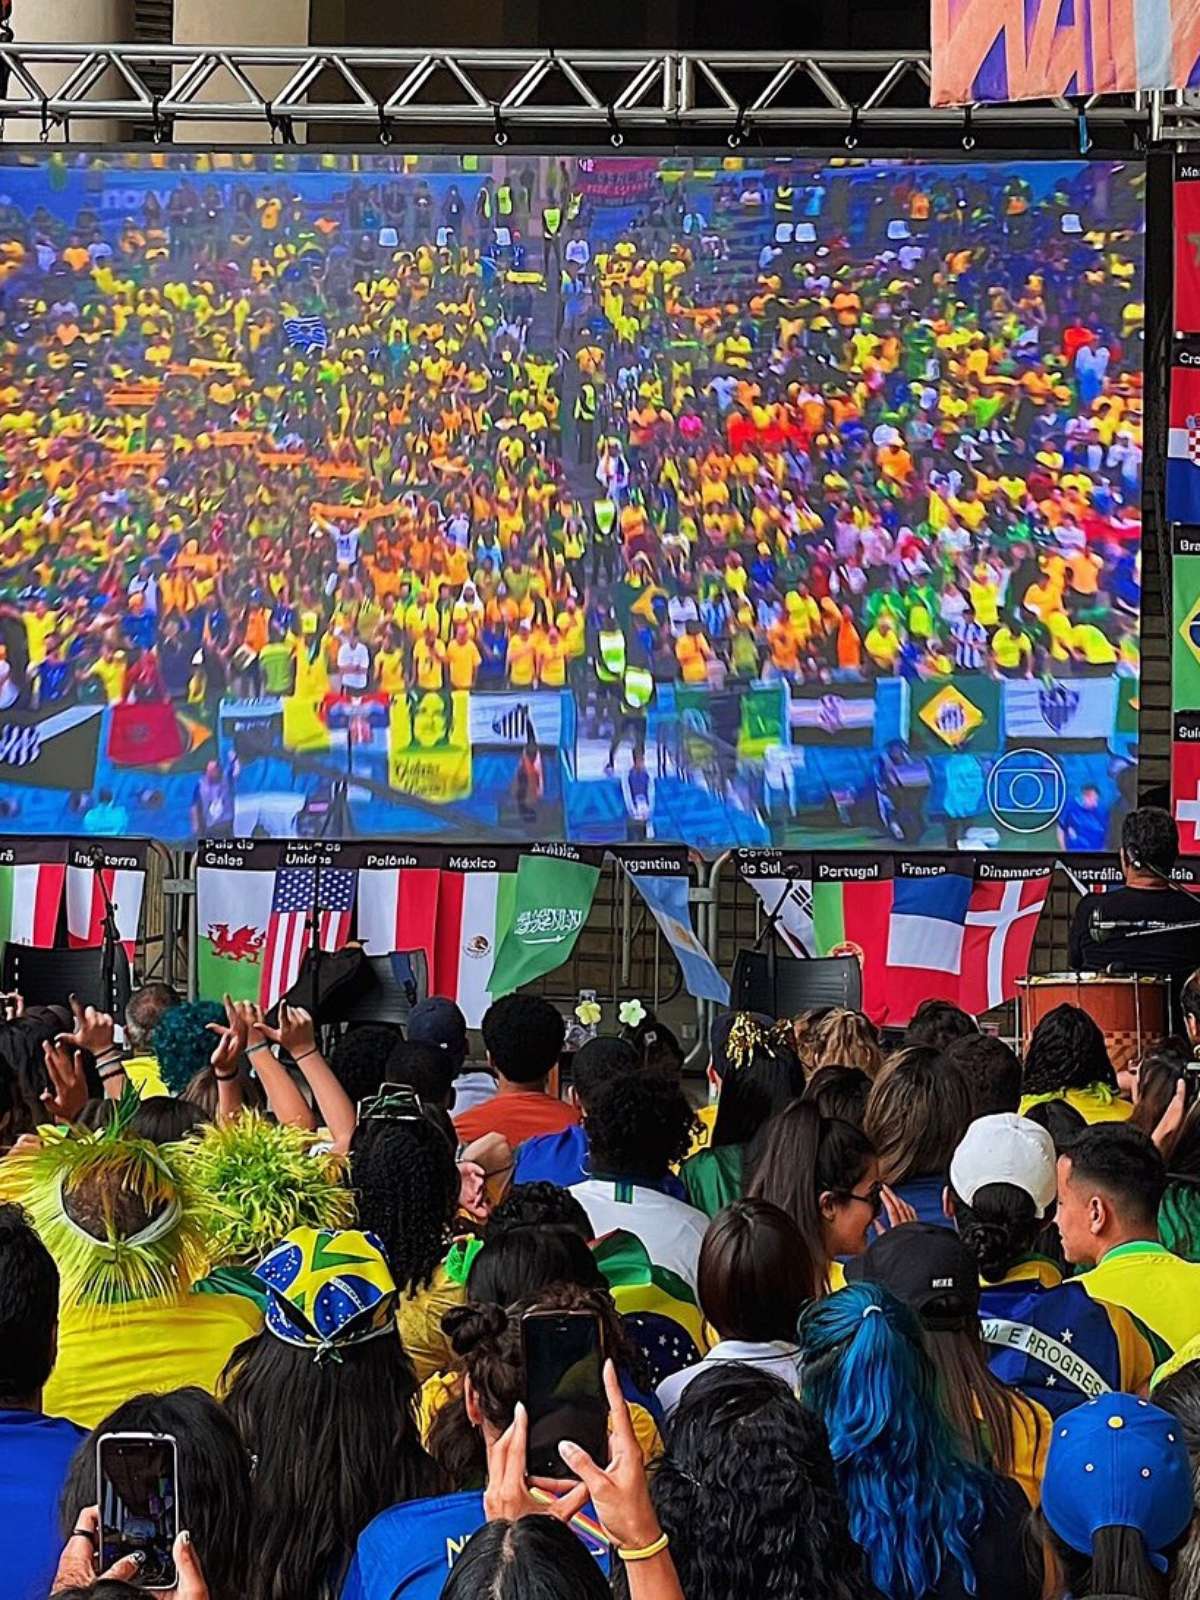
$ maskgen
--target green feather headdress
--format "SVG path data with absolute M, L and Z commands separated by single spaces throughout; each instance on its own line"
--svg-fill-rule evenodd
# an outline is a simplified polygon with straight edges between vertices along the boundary
M 343 1185 L 344 1162 L 338 1157 L 311 1154 L 312 1135 L 304 1130 L 274 1123 L 255 1113 L 244 1113 L 233 1122 L 205 1127 L 199 1139 L 190 1141 L 186 1159 L 191 1184 L 197 1193 L 199 1219 L 214 1263 L 239 1265 L 257 1261 L 294 1229 L 338 1230 L 355 1225 L 354 1195 Z
M 128 1089 L 108 1126 L 93 1133 L 82 1128 L 40 1129 L 41 1147 L 14 1149 L 0 1164 L 0 1199 L 21 1203 L 58 1267 L 63 1304 L 109 1308 L 135 1302 L 176 1299 L 208 1271 L 209 1262 L 186 1169 L 186 1145 L 159 1145 L 128 1135 L 128 1126 L 139 1104 L 136 1092 Z M 86 1192 L 98 1217 L 93 1225 L 104 1230 L 99 1238 L 67 1214 L 69 1201 Z M 136 1233 L 123 1233 L 116 1213 L 123 1196 L 149 1219 Z

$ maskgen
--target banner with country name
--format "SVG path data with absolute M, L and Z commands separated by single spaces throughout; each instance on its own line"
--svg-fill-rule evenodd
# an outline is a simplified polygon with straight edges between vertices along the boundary
M 139 935 L 149 847 L 145 840 L 71 839 L 48 837 L 31 839 L 0 839 L 0 945 L 10 942 L 49 949 L 61 944 L 71 948 L 98 948 L 103 942 L 107 906 L 111 905 L 118 937 L 132 960 Z
M 1179 830 L 1181 853 L 1200 854 L 1200 531 L 1177 526 L 1172 529 L 1171 698 L 1172 709 L 1171 780 L 1172 807 Z
M 977 1015 L 1015 997 L 1017 979 L 1026 973 L 1039 915 L 1050 888 L 1052 858 L 958 855 L 906 857 L 739 851 L 734 854 L 739 875 L 754 890 L 785 945 L 797 956 L 855 955 L 863 967 L 863 1008 L 878 1024 L 904 1025 L 923 1001 L 943 998 Z

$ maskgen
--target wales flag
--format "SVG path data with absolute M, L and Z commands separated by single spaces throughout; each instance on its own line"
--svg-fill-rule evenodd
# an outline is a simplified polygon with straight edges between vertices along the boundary
M 501 937 L 488 987 L 494 998 L 506 995 L 561 965 L 569 957 L 590 910 L 599 876 L 598 869 L 583 862 L 550 855 L 525 855 L 520 858 L 509 923 Z
M 1172 565 L 1173 605 L 1172 705 L 1175 710 L 1200 711 L 1200 535 L 1190 531 L 1175 530 Z
M 275 872 L 199 866 L 196 876 L 198 971 L 198 989 L 202 998 L 219 1001 L 226 992 L 235 1000 L 259 1001 L 264 952 L 271 915 Z

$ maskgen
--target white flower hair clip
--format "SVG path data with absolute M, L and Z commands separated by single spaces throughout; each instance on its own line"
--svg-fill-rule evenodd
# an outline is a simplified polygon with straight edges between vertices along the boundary
M 618 1011 L 618 1020 L 622 1026 L 633 1028 L 638 1027 L 648 1014 L 639 998 L 621 1002 Z

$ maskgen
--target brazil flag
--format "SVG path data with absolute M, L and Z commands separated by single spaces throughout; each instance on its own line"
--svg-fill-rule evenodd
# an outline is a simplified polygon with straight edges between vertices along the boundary
M 1175 710 L 1200 710 L 1200 540 L 1193 533 L 1187 536 L 1188 546 L 1197 546 L 1197 554 L 1185 553 L 1178 548 L 1180 536 L 1176 533 L 1177 548 L 1172 561 L 1173 602 L 1172 703 Z

